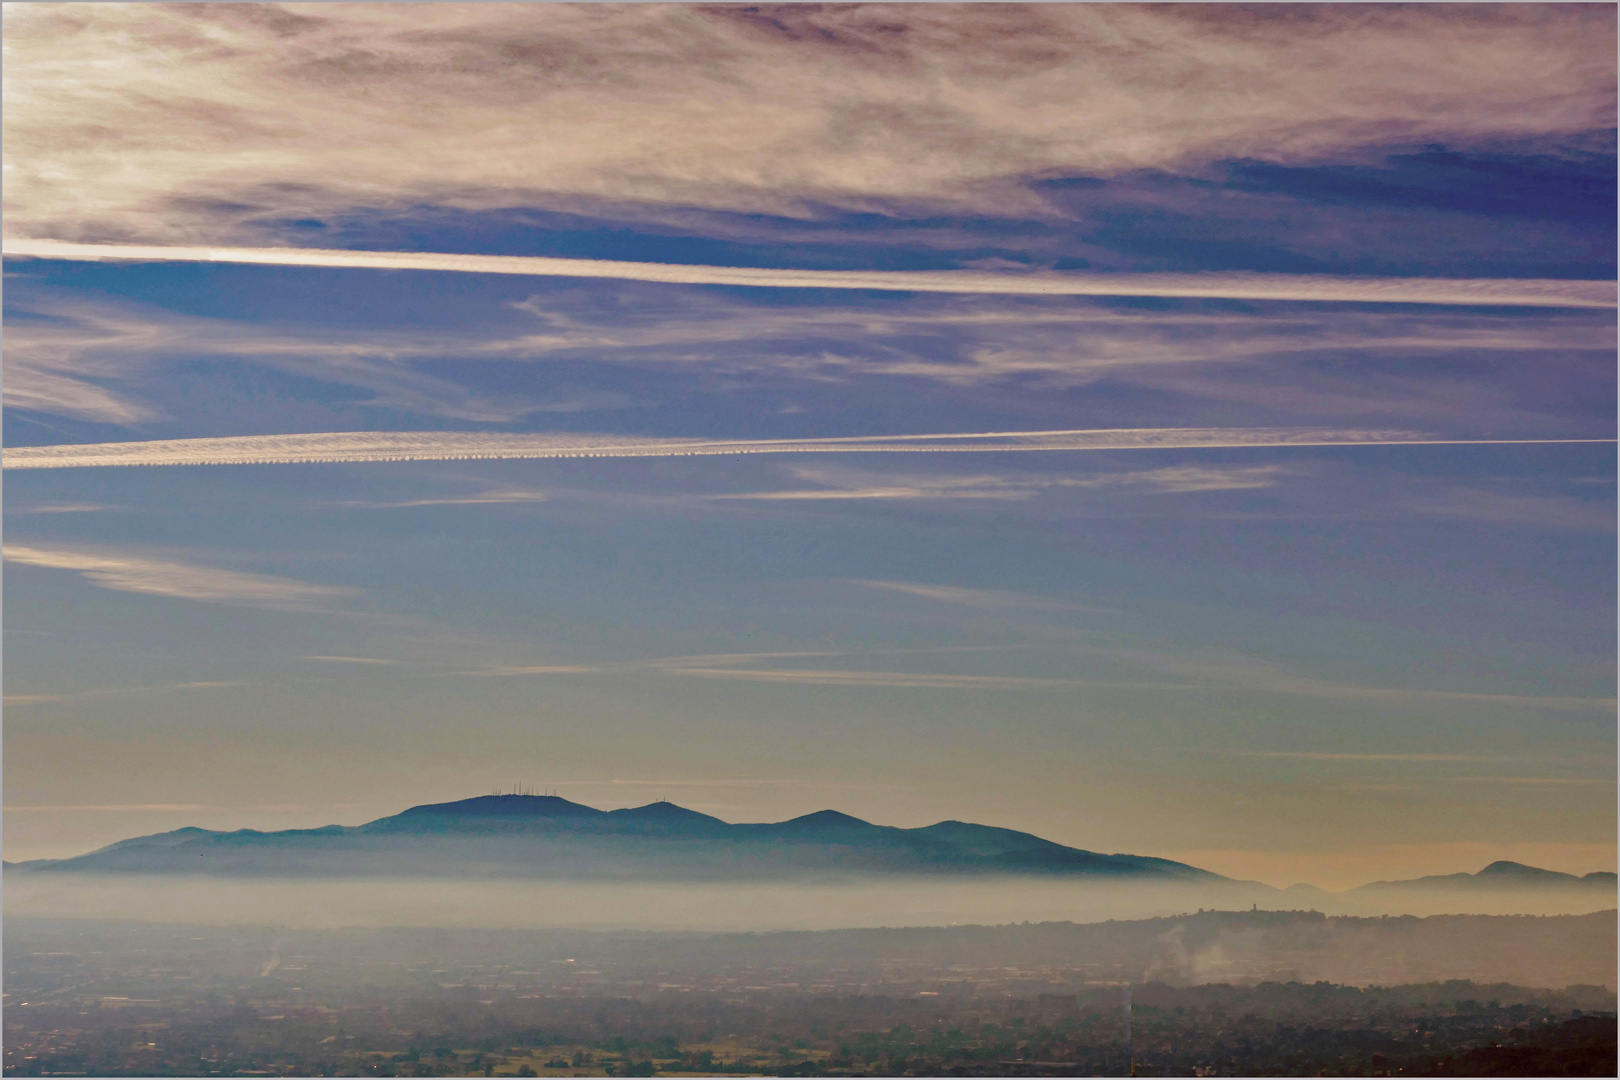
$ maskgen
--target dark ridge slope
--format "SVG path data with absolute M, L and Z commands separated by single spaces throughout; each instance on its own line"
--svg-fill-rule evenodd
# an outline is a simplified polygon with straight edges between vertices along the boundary
M 193 828 L 129 840 L 74 859 L 34 861 L 29 870 L 324 876 L 404 874 L 597 878 L 671 877 L 693 880 L 776 878 L 807 872 L 850 874 L 1025 875 L 1226 881 L 1217 875 L 1166 860 L 1102 854 L 1071 848 L 1012 830 L 951 821 L 916 830 L 882 826 L 830 809 L 775 823 L 734 824 L 666 802 L 607 812 L 554 796 L 492 795 L 451 802 L 420 805 L 364 825 L 266 833 L 248 829 L 224 834 Z

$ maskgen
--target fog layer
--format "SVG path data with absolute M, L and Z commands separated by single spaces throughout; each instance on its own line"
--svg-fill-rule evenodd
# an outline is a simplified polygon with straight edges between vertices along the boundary
M 322 928 L 357 926 L 484 927 L 732 931 L 807 930 L 881 926 L 937 926 L 1054 921 L 1090 922 L 1161 917 L 1207 909 L 1313 910 L 1344 915 L 1528 914 L 1582 914 L 1616 906 L 1612 890 L 1414 890 L 1354 898 L 1310 890 L 1309 896 L 1248 883 L 1206 885 L 1095 883 L 1018 877 L 963 882 L 924 878 L 848 881 L 829 878 L 791 883 L 687 883 L 408 879 L 368 880 L 184 879 L 130 875 L 55 875 L 11 873 L 4 884 L 6 917 L 42 917 Z

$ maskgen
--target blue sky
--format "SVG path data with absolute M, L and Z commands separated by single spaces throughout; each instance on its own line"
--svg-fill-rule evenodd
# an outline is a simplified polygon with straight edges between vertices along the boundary
M 347 823 L 520 781 L 601 807 L 668 798 L 734 820 L 776 819 L 829 806 L 902 826 L 955 817 L 1023 828 L 1084 848 L 1179 857 L 1227 874 L 1332 885 L 1477 867 L 1500 856 L 1581 872 L 1614 866 L 1614 26 L 1608 6 L 1159 8 L 1128 5 L 711 9 L 691 7 L 17 5 L 7 22 L 7 241 L 512 255 L 778 270 L 971 272 L 986 280 L 1201 273 L 1208 295 L 1054 295 L 700 284 L 587 277 L 141 259 L 6 259 L 6 446 L 58 446 L 329 433 L 597 436 L 662 448 L 650 456 L 7 469 L 5 830 L 9 858 L 62 854 L 166 827 Z M 1219 448 L 676 455 L 658 440 L 761 440 L 1140 429 L 1223 429 L 1237 445 Z M 1540 280 L 1546 303 L 1426 303 L 1425 283 L 1395 283 L 1388 303 L 1343 300 L 1345 280 L 1447 279 L 1446 297 Z M 1247 274 L 1286 275 L 1285 299 L 1241 299 Z M 1277 445 L 1276 429 L 1316 433 L 1326 445 Z M 1568 302 L 1608 281 L 1607 304 Z

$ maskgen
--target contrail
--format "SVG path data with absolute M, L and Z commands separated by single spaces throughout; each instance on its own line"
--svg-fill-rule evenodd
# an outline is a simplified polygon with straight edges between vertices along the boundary
M 1615 442 L 1611 439 L 1445 439 L 1407 431 L 1258 428 L 1148 428 L 1138 429 L 1005 432 L 766 440 L 728 440 L 576 434 L 504 434 L 437 432 L 357 432 L 226 437 L 10 448 L 4 454 L 5 470 L 104 466 L 288 464 L 470 459 L 528 459 L 697 456 L 802 453 L 1073 451 L 1363 445 L 1474 445 Z
M 811 270 L 710 266 L 544 257 L 299 248 L 226 248 L 85 244 L 48 240 L 4 239 L 5 255 L 80 261 L 113 260 L 215 262 L 317 267 L 439 271 L 632 280 L 668 283 L 783 288 L 853 289 L 966 294 L 1074 296 L 1136 296 L 1276 300 L 1607 308 L 1617 306 L 1617 287 L 1611 280 L 1380 278 L 1226 272 L 1198 273 L 1121 273 Z

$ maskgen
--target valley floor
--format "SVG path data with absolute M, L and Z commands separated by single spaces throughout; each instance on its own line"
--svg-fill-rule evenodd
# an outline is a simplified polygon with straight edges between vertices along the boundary
M 753 935 L 406 930 L 307 931 L 8 919 L 5 926 L 4 1073 L 8 1076 L 527 1076 L 786 1075 L 857 1076 L 1314 1075 L 1611 1076 L 1616 1074 L 1616 995 L 1609 985 L 1532 986 L 1462 980 L 1359 986 L 1275 976 L 1269 959 L 1250 978 L 1190 977 L 1186 965 L 1143 969 L 1142 941 L 1195 957 L 1263 942 L 1263 929 L 1286 930 L 1292 948 L 1320 921 L 1298 913 L 1211 913 L 1182 919 L 1078 928 L 1069 924 Z M 1548 928 L 1587 925 L 1526 917 L 1472 932 L 1496 927 L 1500 949 L 1518 948 L 1512 931 L 1539 941 Z M 1395 920 L 1377 938 L 1380 948 L 1399 952 L 1403 935 L 1417 945 L 1422 920 Z M 1104 931 L 1114 946 L 1102 950 L 1091 937 Z

